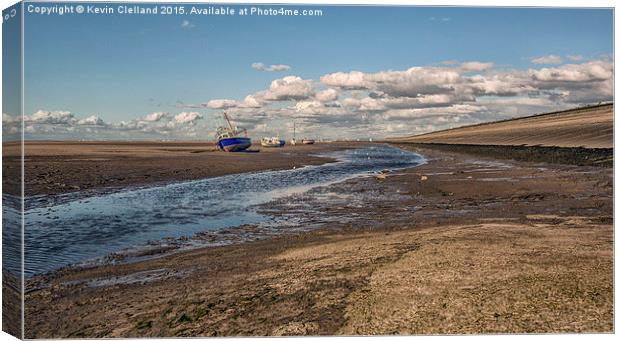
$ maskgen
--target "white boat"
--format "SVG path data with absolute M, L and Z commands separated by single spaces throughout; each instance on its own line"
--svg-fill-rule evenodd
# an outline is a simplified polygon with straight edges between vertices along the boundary
M 285 140 L 280 139 L 278 135 L 274 137 L 263 137 L 261 140 L 261 145 L 264 147 L 283 147 L 285 144 Z

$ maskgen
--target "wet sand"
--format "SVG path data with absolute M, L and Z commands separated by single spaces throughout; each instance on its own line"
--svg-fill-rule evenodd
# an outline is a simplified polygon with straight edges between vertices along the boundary
M 253 145 L 252 150 L 260 150 L 260 153 L 224 153 L 217 151 L 212 143 L 202 142 L 80 142 L 28 141 L 25 145 L 25 196 L 44 194 L 56 194 L 105 188 L 118 188 L 199 179 L 230 174 L 267 170 L 288 169 L 305 165 L 314 165 L 332 161 L 331 159 L 315 156 L 319 154 L 350 147 L 350 144 L 320 144 L 278 148 L 263 148 Z M 8 142 L 3 144 L 3 171 L 14 176 L 5 176 L 2 183 L 10 194 L 19 195 L 20 144 Z
M 311 190 L 306 194 L 264 205 L 263 212 L 297 220 L 303 225 L 314 226 L 317 230 L 277 236 L 268 239 L 227 246 L 198 249 L 131 264 L 101 266 L 88 269 L 68 269 L 32 279 L 27 283 L 26 306 L 26 337 L 121 337 L 160 336 L 414 334 L 459 333 L 613 332 L 613 172 L 611 168 L 504 160 L 446 150 L 424 149 L 411 145 L 400 146 L 418 151 L 429 158 L 427 165 L 387 174 L 386 178 L 365 177 Z

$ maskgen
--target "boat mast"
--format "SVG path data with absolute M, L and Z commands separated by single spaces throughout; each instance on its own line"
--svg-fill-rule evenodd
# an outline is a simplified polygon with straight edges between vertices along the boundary
M 223 115 L 228 124 L 231 131 L 234 131 L 235 130 L 232 125 L 226 112 L 223 112 Z

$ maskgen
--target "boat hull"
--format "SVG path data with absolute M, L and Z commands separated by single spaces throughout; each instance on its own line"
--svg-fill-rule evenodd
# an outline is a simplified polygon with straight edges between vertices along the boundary
M 285 141 L 284 140 L 280 140 L 280 141 L 276 143 L 268 142 L 261 142 L 261 145 L 264 147 L 283 147 L 285 145 Z
M 229 138 L 220 139 L 217 143 L 218 148 L 223 151 L 230 152 L 237 152 L 245 150 L 251 146 L 251 139 L 244 137 L 235 137 Z

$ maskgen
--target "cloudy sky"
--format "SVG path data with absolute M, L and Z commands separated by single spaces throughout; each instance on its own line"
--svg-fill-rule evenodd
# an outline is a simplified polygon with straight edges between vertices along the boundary
M 238 125 L 247 128 L 254 138 L 275 134 L 290 138 L 295 121 L 299 137 L 361 138 L 419 134 L 435 130 L 613 100 L 613 11 L 602 9 L 528 9 L 495 8 L 361 7 L 306 6 L 299 9 L 322 9 L 323 16 L 303 17 L 260 17 L 81 15 L 47 16 L 25 14 L 25 113 L 26 138 L 35 139 L 212 139 L 223 109 L 228 111 Z M 3 105 L 3 124 L 5 135 L 19 124 L 16 106 Z

